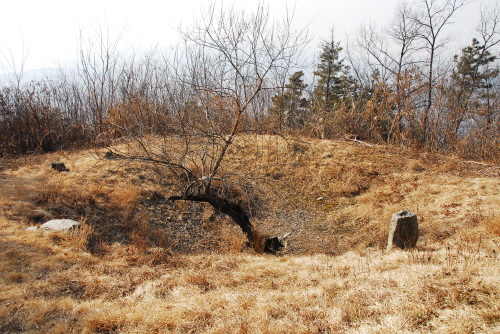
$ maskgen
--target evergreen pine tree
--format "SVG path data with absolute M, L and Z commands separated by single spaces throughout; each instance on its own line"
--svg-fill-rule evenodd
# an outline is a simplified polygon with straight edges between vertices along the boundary
M 347 72 L 349 68 L 343 64 L 343 59 L 340 59 L 340 53 L 342 49 L 339 42 L 332 41 L 322 43 L 320 47 L 322 51 L 317 69 L 314 74 L 318 79 L 317 84 L 314 90 L 315 102 L 315 110 L 330 112 L 340 103 L 344 101 L 354 93 L 356 87 L 354 78 L 350 77 Z
M 303 80 L 304 73 L 301 71 L 297 71 L 288 79 L 289 83 L 285 86 L 285 90 L 283 94 L 273 97 L 273 106 L 270 110 L 271 116 L 279 120 L 280 126 L 292 128 L 303 125 L 305 116 L 307 109 L 307 100 L 303 97 L 303 93 L 307 85 Z
M 492 108 L 491 103 L 493 82 L 499 74 L 498 67 L 492 65 L 498 57 L 491 54 L 477 39 L 473 39 L 472 45 L 463 48 L 460 56 L 456 55 L 455 60 L 456 65 L 451 75 L 450 85 L 447 87 L 446 94 L 448 99 L 449 121 L 450 127 L 448 135 L 451 140 L 452 145 L 456 143 L 459 135 L 460 129 L 465 120 L 475 115 L 485 117 L 487 124 L 492 113 Z

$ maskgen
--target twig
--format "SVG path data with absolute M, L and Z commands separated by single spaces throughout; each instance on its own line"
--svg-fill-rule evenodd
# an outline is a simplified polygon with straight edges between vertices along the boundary
M 362 144 L 367 146 L 372 147 L 377 146 L 373 144 L 372 144 L 362 141 L 355 139 L 357 138 L 352 139 L 347 137 L 344 137 L 345 140 L 351 141 Z
M 496 169 L 500 169 L 500 167 L 495 166 L 480 162 L 472 161 L 461 161 L 464 163 L 478 164 L 479 165 L 492 168 Z

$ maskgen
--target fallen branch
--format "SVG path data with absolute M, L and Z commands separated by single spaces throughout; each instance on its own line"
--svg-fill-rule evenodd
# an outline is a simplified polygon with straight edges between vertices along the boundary
M 495 166 L 480 162 L 474 161 L 461 161 L 464 163 L 468 163 L 475 164 L 487 167 L 496 169 L 500 169 L 500 167 L 499 166 Z
M 345 140 L 351 141 L 361 144 L 371 147 L 378 146 L 373 144 L 372 144 L 362 141 L 355 139 L 357 138 L 351 139 L 353 138 L 344 137 Z

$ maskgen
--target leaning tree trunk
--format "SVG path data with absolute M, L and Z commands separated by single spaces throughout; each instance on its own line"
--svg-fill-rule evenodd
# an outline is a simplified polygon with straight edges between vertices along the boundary
M 230 216 L 233 220 L 241 229 L 247 238 L 250 245 L 257 253 L 273 253 L 273 251 L 269 251 L 266 246 L 266 242 L 268 238 L 263 237 L 255 230 L 250 221 L 249 217 L 244 208 L 240 205 L 232 202 L 228 200 L 209 193 L 210 194 L 188 194 L 181 196 L 172 196 L 168 199 L 174 201 L 183 200 L 208 203 L 217 210 Z

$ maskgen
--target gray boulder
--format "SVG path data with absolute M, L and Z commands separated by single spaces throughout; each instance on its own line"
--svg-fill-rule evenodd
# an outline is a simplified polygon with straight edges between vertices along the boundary
M 408 212 L 403 210 L 393 214 L 391 222 L 388 239 L 387 252 L 392 248 L 393 244 L 402 249 L 415 247 L 419 236 L 418 223 L 418 219 L 416 213 Z
M 55 219 L 49 221 L 45 223 L 40 226 L 40 229 L 56 231 L 63 231 L 70 230 L 80 225 L 80 223 L 76 221 L 69 219 Z

